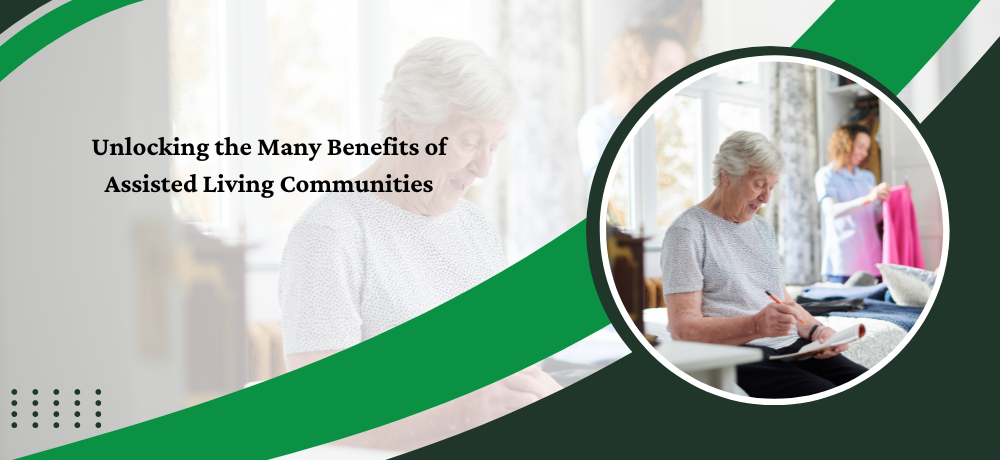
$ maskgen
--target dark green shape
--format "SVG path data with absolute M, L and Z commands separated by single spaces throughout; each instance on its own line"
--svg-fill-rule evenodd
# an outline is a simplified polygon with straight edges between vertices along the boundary
M 11 414 L 12 417 L 17 417 L 17 412 L 15 411 L 14 410 Z
M 73 403 L 77 406 L 78 406 L 82 403 L 78 400 L 77 400 Z
M 58 406 L 59 405 L 59 401 L 57 400 L 55 400 L 54 403 L 55 406 Z
M 97 406 L 100 406 L 101 405 L 101 401 L 99 400 L 97 400 L 96 403 Z
M 77 411 L 73 414 L 77 417 L 80 417 L 80 413 L 81 412 Z
M 32 425 L 33 428 L 37 428 L 38 427 L 38 423 L 37 422 L 33 422 Z
M 97 411 L 95 415 L 97 416 L 95 417 L 101 417 L 101 415 L 102 415 L 100 411 Z
M 75 428 L 79 428 L 80 427 L 80 423 L 78 422 L 77 422 L 74 424 Z
M 16 406 L 17 405 L 17 401 L 16 400 L 12 400 L 12 403 L 11 401 L 12 406 Z
M 59 394 L 59 390 L 57 389 L 54 390 L 54 395 L 58 395 Z
M 0 33 L 6 30 L 36 9 L 48 2 L 48 0 L 19 0 L 15 1 L 0 2 Z
M 97 389 L 96 392 L 97 395 L 101 395 L 101 390 L 99 389 Z
M 11 390 L 12 395 L 16 395 L 17 394 L 17 390 L 16 389 L 12 389 L 12 392 Z
M 95 428 L 101 428 L 102 424 L 99 422 L 97 422 L 95 426 L 97 427 Z
M 863 70 L 888 88 L 895 94 L 899 93 L 942 46 L 977 4 L 979 0 L 951 0 L 946 2 L 926 0 L 884 0 L 876 2 L 860 0 L 836 0 L 823 14 L 793 45 L 793 47 L 820 52 L 847 62 Z
M 38 393 L 38 391 L 39 390 L 36 389 L 32 390 L 32 394 L 35 395 L 39 394 Z
M 77 395 L 81 394 L 80 393 L 80 390 L 78 389 L 77 389 L 73 392 Z
M 56 422 L 53 424 L 54 428 L 59 428 L 59 424 L 60 423 Z
M 38 417 L 38 413 L 37 411 L 33 411 L 32 414 L 33 417 Z
M 32 403 L 33 406 L 37 406 L 38 405 L 38 401 L 37 400 L 33 400 Z
M 57 411 L 55 411 L 53 415 L 55 416 L 53 417 L 59 417 L 59 412 Z
M 17 428 L 17 424 L 18 423 L 14 422 L 11 424 L 12 428 Z

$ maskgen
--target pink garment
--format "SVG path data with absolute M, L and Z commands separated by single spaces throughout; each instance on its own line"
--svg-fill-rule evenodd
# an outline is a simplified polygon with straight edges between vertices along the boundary
M 892 188 L 890 198 L 882 202 L 884 217 L 883 252 L 883 263 L 903 265 L 925 269 L 916 217 L 908 185 L 903 185 Z

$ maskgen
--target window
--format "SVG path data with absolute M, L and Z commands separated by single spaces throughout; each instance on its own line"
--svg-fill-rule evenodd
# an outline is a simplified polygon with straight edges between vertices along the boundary
M 716 150 L 720 148 L 723 141 L 734 133 L 741 130 L 754 131 L 760 131 L 761 127 L 760 123 L 761 113 L 760 106 L 747 104 L 728 102 L 720 102 L 718 106 L 718 132 Z
M 485 20 L 495 13 L 495 4 L 477 6 L 460 0 L 385 1 L 386 14 L 375 10 L 370 3 L 353 0 L 268 0 L 253 3 L 222 0 L 175 0 L 170 2 L 171 99 L 173 134 L 183 141 L 213 143 L 229 136 L 236 142 L 250 142 L 256 151 L 258 139 L 277 139 L 281 142 L 313 142 L 336 139 L 353 142 L 378 142 L 379 98 L 396 62 L 407 49 L 429 36 L 445 36 L 477 42 L 489 55 L 496 55 L 497 24 Z M 291 226 L 320 195 L 313 193 L 276 193 L 269 199 L 243 194 L 184 193 L 171 195 L 177 218 L 221 239 L 248 245 L 247 264 L 275 270 Z M 371 164 L 373 157 L 339 158 L 335 161 L 318 157 L 313 161 L 296 161 L 287 157 L 220 158 L 212 154 L 206 162 L 189 157 L 173 157 L 172 176 L 180 178 L 223 175 L 227 180 L 243 174 L 248 178 L 279 180 L 287 176 L 305 179 L 345 179 L 355 176 Z M 476 202 L 481 180 L 465 197 Z
M 612 225 L 623 228 L 631 228 L 635 226 L 630 220 L 631 215 L 630 190 L 631 186 L 630 173 L 631 168 L 630 161 L 632 154 L 632 146 L 628 145 L 626 154 L 620 156 L 620 164 L 613 179 L 612 190 L 612 194 L 609 198 L 607 213 L 607 220 Z
M 341 19 L 332 27 L 332 18 L 354 18 L 357 14 L 354 1 L 286 1 L 268 0 L 266 11 L 270 76 L 269 86 L 271 119 L 271 139 L 278 139 L 282 142 L 315 142 L 327 139 L 354 140 L 358 133 L 356 100 L 349 89 L 357 78 L 356 73 L 344 70 L 356 68 L 357 22 L 351 19 Z M 264 169 L 258 176 L 279 179 L 286 176 L 331 180 L 352 177 L 359 167 L 343 161 L 290 161 L 285 157 L 271 157 L 263 161 L 247 161 Z M 263 210 L 270 218 L 265 220 L 282 230 L 291 225 L 318 196 L 314 194 L 294 193 L 278 193 L 270 199 L 271 209 Z
M 669 100 L 654 113 L 656 132 L 656 228 L 666 229 L 680 213 L 695 204 L 696 192 L 696 164 L 701 148 L 701 98 L 685 95 L 677 95 Z
M 460 0 L 380 0 L 374 3 L 357 0 L 264 0 L 250 3 L 230 0 L 171 0 L 168 4 L 172 135 L 184 142 L 213 143 L 230 136 L 235 143 L 250 142 L 256 151 L 258 138 L 286 142 L 318 142 L 328 139 L 356 142 L 379 142 L 380 95 L 401 55 L 426 37 L 443 36 L 475 42 L 490 56 L 500 56 L 501 2 L 472 3 Z M 270 199 L 247 193 L 171 193 L 174 217 L 228 243 L 246 246 L 247 280 L 247 318 L 252 321 L 274 320 L 280 315 L 276 297 L 278 268 L 289 231 L 300 216 L 322 194 L 312 193 L 283 193 L 279 190 Z M 273 191 L 284 176 L 310 180 L 351 178 L 372 164 L 374 157 L 330 157 L 301 162 L 300 158 L 216 157 L 213 144 L 207 162 L 190 157 L 172 157 L 171 174 L 176 178 L 211 176 L 235 180 L 241 173 L 249 179 L 275 180 Z M 478 204 L 496 199 L 496 190 L 478 181 L 464 197 Z M 493 206 L 494 216 L 509 212 L 505 207 Z M 506 255 L 516 254 L 505 239 Z
M 173 135 L 183 142 L 200 143 L 217 141 L 220 132 L 219 47 L 218 9 L 216 3 L 209 1 L 197 1 L 185 2 L 176 1 L 169 4 L 171 21 L 169 28 L 171 102 L 170 106 Z M 182 222 L 196 223 L 204 230 L 219 226 L 223 220 L 221 201 L 215 196 L 205 193 L 170 194 L 174 213 Z M 213 154 L 210 159 L 204 162 L 190 156 L 171 157 L 171 173 L 174 178 L 186 179 L 193 174 L 197 177 L 219 174 L 220 170 L 219 160 Z
M 705 199 L 714 188 L 711 177 L 714 157 L 725 138 L 739 130 L 758 131 L 770 138 L 772 131 L 765 115 L 768 109 L 765 90 L 769 64 L 750 63 L 727 67 L 692 84 L 673 96 L 659 100 L 653 110 L 653 123 L 646 123 L 628 144 L 626 158 L 622 160 L 614 178 L 608 209 L 608 222 L 626 229 L 631 233 L 652 237 L 651 244 L 658 244 L 662 235 L 680 213 Z M 655 197 L 655 203 L 645 203 L 642 197 Z M 649 137 L 655 138 L 655 142 L 642 142 Z

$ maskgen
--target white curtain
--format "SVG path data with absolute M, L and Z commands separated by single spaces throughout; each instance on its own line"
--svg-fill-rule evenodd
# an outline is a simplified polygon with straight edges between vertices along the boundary
M 486 181 L 481 204 L 494 219 L 502 235 L 507 261 L 512 264 L 549 242 L 585 218 L 587 189 L 581 168 L 576 142 L 576 126 L 584 108 L 580 2 L 572 0 L 538 2 L 523 0 L 500 0 L 501 32 L 498 58 L 514 79 L 521 97 L 521 107 L 517 117 L 508 127 L 508 139 L 495 157 L 491 175 L 497 174 L 497 180 Z

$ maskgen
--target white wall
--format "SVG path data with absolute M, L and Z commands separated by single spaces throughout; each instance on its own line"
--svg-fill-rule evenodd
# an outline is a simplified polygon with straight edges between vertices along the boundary
M 831 4 L 833 0 L 758 0 L 751 2 L 735 0 L 703 0 L 703 25 L 700 58 L 734 49 L 759 46 L 791 46 Z

